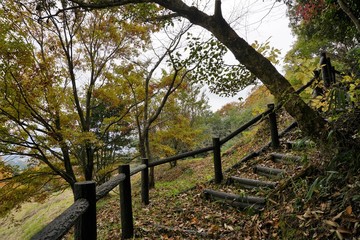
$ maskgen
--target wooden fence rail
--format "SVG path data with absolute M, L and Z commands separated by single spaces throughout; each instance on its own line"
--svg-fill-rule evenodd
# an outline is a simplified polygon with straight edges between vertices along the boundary
M 121 181 L 125 181 L 123 180 L 127 177 L 126 176 L 125 174 L 120 174 L 118 175 L 113 177 L 109 180 L 103 184 L 96 188 L 96 199 L 97 201 L 104 197 L 106 195 L 117 186 L 118 186 Z
M 35 240 L 55 240 L 60 239 L 70 230 L 72 226 L 75 226 L 75 239 L 91 240 L 95 240 L 97 236 L 96 217 L 96 202 L 107 194 L 116 187 L 119 186 L 120 190 L 120 206 L 125 210 L 121 214 L 123 236 L 127 236 L 128 239 L 133 231 L 132 221 L 131 188 L 130 180 L 131 174 L 134 174 L 147 167 L 142 165 L 136 167 L 131 173 L 129 165 L 123 165 L 119 167 L 119 175 L 113 177 L 105 183 L 96 188 L 95 181 L 76 182 L 74 188 L 75 202 L 59 216 L 51 222 L 30 239 Z
M 174 156 L 169 157 L 164 159 L 154 161 L 149 163 L 149 167 L 152 167 L 167 163 L 177 160 L 179 160 L 184 159 L 188 157 L 193 156 L 213 150 L 213 146 L 208 146 L 210 147 L 207 147 L 192 151 L 184 153 Z
M 271 110 L 269 107 L 269 109 L 258 115 L 246 123 L 244 124 L 239 128 L 230 134 L 226 137 L 221 140 L 220 141 L 221 146 L 239 134 L 246 130 L 253 125 L 259 121 L 263 119 L 273 111 L 274 111 L 273 107 Z
M 221 163 L 221 146 L 256 123 L 268 116 L 269 116 L 269 123 L 271 131 L 271 141 L 259 151 L 250 154 L 243 159 L 246 160 L 258 155 L 266 148 L 270 146 L 277 148 L 279 145 L 279 138 L 283 133 L 296 126 L 296 122 L 292 124 L 279 135 L 276 122 L 276 110 L 280 107 L 270 103 L 267 110 L 252 119 L 233 132 L 223 139 L 213 138 L 213 145 L 167 158 L 149 162 L 148 159 L 143 159 L 141 164 L 132 169 L 127 165 L 123 165 L 119 167 L 119 174 L 100 186 L 96 187 L 95 182 L 91 181 L 75 183 L 74 193 L 75 197 L 75 202 L 59 216 L 52 221 L 39 232 L 31 238 L 33 240 L 60 239 L 69 231 L 72 226 L 75 226 L 75 239 L 90 240 L 95 240 L 97 236 L 96 223 L 96 202 L 107 194 L 116 187 L 119 186 L 120 194 L 120 209 L 122 233 L 122 238 L 132 238 L 134 235 L 134 230 L 132 210 L 131 176 L 141 172 L 141 199 L 143 204 L 149 204 L 149 175 L 148 168 L 153 167 L 173 161 L 183 159 L 203 153 L 213 151 L 214 157 L 214 179 L 216 183 L 220 183 L 223 179 L 223 173 Z M 308 83 L 295 92 L 299 93 L 309 86 L 319 77 L 319 73 L 315 73 L 315 77 Z
M 55 240 L 60 239 L 69 231 L 74 224 L 77 219 L 86 211 L 89 206 L 89 202 L 85 199 L 80 199 L 76 201 L 60 215 L 57 217 L 34 236 L 31 239 Z

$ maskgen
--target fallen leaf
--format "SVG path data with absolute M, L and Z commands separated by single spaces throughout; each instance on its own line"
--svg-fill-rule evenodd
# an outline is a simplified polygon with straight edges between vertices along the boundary
M 351 215 L 352 213 L 352 206 L 350 205 L 345 209 L 347 210 L 345 210 L 348 215 Z
M 275 201 L 269 198 L 268 201 L 276 205 L 277 205 L 279 204 Z
M 311 216 L 311 209 L 310 211 L 309 207 L 303 215 L 304 218 L 310 218 Z
M 216 225 L 211 225 L 208 231 L 211 233 L 213 233 L 219 230 L 219 227 Z
M 321 211 L 315 210 L 317 211 L 311 211 L 311 213 L 314 217 L 315 216 L 316 219 L 319 219 L 319 215 L 317 214 L 323 214 L 323 212 Z
M 334 221 L 342 216 L 343 212 L 341 212 L 334 217 L 331 219 Z
M 198 220 L 195 216 L 191 221 L 191 224 L 195 224 L 194 225 L 198 224 L 199 221 Z
M 303 216 L 299 215 L 296 216 L 296 217 L 301 220 L 304 221 L 305 221 L 305 218 Z
M 340 227 L 336 229 L 338 230 L 337 231 L 341 233 L 349 234 L 353 233 L 352 232 L 344 228 Z
M 341 195 L 341 193 L 339 192 L 337 192 L 333 194 L 332 197 L 335 198 Z
M 321 210 L 324 211 L 329 208 L 329 204 L 327 203 L 321 203 L 320 206 Z
M 225 229 L 227 229 L 231 231 L 235 230 L 234 229 L 232 226 L 228 225 L 225 223 L 224 224 Z
M 328 225 L 334 227 L 338 228 L 339 226 L 339 224 L 333 221 L 328 220 L 324 220 L 323 222 Z
M 342 240 L 344 239 L 342 235 L 339 231 L 336 231 L 336 234 L 339 239 Z

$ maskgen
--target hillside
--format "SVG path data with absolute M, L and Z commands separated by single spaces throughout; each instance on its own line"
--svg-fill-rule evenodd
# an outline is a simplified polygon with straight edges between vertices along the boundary
M 231 187 L 223 183 L 219 187 L 207 182 L 211 177 L 211 157 L 200 160 L 181 162 L 174 170 L 165 165 L 157 173 L 157 180 L 156 189 L 152 190 L 150 195 L 151 203 L 148 207 L 142 207 L 137 203 L 134 210 L 136 233 L 137 239 L 356 239 L 360 238 L 359 219 L 359 176 L 345 176 L 343 172 L 327 171 L 324 167 L 329 161 L 320 156 L 318 148 L 302 137 L 300 130 L 295 130 L 284 138 L 296 142 L 294 149 L 281 151 L 288 153 L 302 155 L 301 165 L 294 169 L 287 180 L 281 181 L 277 188 L 267 192 L 268 199 L 267 204 L 259 214 L 249 209 L 244 211 L 219 201 L 209 201 L 204 198 L 203 192 L 205 188 L 220 188 L 232 191 Z M 116 199 L 107 199 L 106 207 L 99 209 L 99 225 L 100 239 L 111 239 L 118 238 L 120 234 L 118 226 L 118 204 Z M 226 168 L 232 165 L 249 151 L 262 145 L 261 140 L 266 136 L 264 124 L 252 132 L 254 139 L 247 143 L 239 141 L 223 158 Z M 240 165 L 226 174 L 228 176 L 235 172 L 244 172 L 251 165 L 264 159 L 269 159 L 269 150 L 264 155 Z M 134 201 L 139 201 L 140 195 L 135 192 Z M 185 189 L 196 183 L 189 191 Z
M 221 149 L 224 174 L 224 181 L 220 184 L 213 184 L 213 159 L 212 154 L 202 157 L 178 161 L 177 166 L 172 168 L 168 164 L 155 167 L 156 187 L 150 191 L 150 205 L 141 206 L 140 193 L 140 176 L 136 175 L 132 178 L 133 198 L 133 209 L 136 239 L 356 239 L 360 237 L 359 220 L 360 212 L 359 175 L 340 167 L 336 170 L 329 168 L 330 158 L 322 155 L 319 147 L 304 137 L 299 129 L 295 128 L 281 139 L 281 148 L 277 150 L 278 153 L 300 157 L 296 161 L 284 162 L 273 162 L 271 155 L 274 151 L 269 147 L 258 156 L 245 162 L 241 162 L 249 153 L 260 150 L 270 139 L 267 121 L 262 121 Z M 50 198 L 44 203 L 36 203 L 26 204 L 6 218 L 1 219 L 0 239 L 27 239 L 53 218 L 62 212 L 72 201 L 71 194 L 60 193 Z M 119 194 L 116 189 L 106 198 L 99 201 L 97 205 L 98 213 L 98 239 L 119 239 L 121 235 L 119 215 Z M 258 211 L 255 207 L 246 208 L 234 206 L 234 201 L 225 201 L 205 198 L 204 189 L 210 189 L 244 196 L 248 194 L 266 198 L 266 204 Z M 262 181 L 277 181 L 275 189 L 265 187 L 249 189 L 227 183 L 230 176 L 240 176 L 244 178 L 257 178 Z M 287 170 L 283 177 L 257 177 L 253 170 L 254 165 L 259 165 Z M 280 131 L 286 128 L 293 120 L 285 111 L 278 115 L 278 123 Z M 255 105 L 251 96 L 245 106 Z M 66 238 L 72 239 L 71 231 Z M 289 142 L 293 148 L 289 150 Z M 259 110 L 254 108 L 255 113 Z
M 64 239 L 74 239 L 72 225 L 76 225 L 75 238 L 88 240 L 128 238 L 141 239 L 360 239 L 360 154 L 360 6 L 358 0 L 338 1 L 287 0 L 258 4 L 235 1 L 171 1 L 154 0 L 104 1 L 55 0 L 21 1 L 0 1 L 0 57 L 1 124 L 0 149 L 3 157 L 0 163 L 0 239 Z M 295 40 L 287 54 L 271 45 L 270 38 L 249 40 L 247 33 L 268 19 L 277 8 L 278 4 L 286 8 L 280 19 L 288 21 Z M 204 87 L 220 96 L 233 96 L 243 89 L 254 84 L 261 85 L 244 101 L 229 103 L 216 113 L 211 113 Z M 252 6 L 256 6 L 260 21 L 249 22 Z M 271 35 L 283 35 L 269 28 Z M 280 143 L 277 134 L 278 126 L 282 137 Z M 148 205 L 148 186 L 152 187 Z M 16 166 L 6 165 L 10 161 Z
M 259 213 L 255 213 L 251 209 L 244 211 L 219 201 L 209 201 L 204 198 L 203 190 L 207 188 L 220 188 L 232 192 L 232 187 L 223 182 L 219 187 L 207 181 L 212 177 L 212 155 L 206 158 L 180 162 L 177 167 L 171 169 L 165 165 L 156 171 L 157 181 L 155 189 L 150 192 L 151 205 L 141 208 L 139 201 L 139 190 L 135 190 L 134 197 L 135 205 L 134 214 L 137 239 L 287 239 L 356 239 L 360 236 L 359 225 L 359 177 L 346 175 L 343 171 L 331 171 L 325 168 L 330 161 L 321 155 L 318 147 L 302 136 L 300 130 L 296 129 L 290 133 L 286 135 L 282 142 L 291 141 L 295 143 L 293 149 L 287 151 L 283 143 L 281 152 L 288 154 L 294 154 L 302 157 L 301 164 L 293 166 L 290 176 L 279 184 L 277 188 L 267 192 L 268 200 L 266 207 Z M 239 159 L 262 146 L 268 139 L 267 124 L 263 123 L 250 131 L 233 146 L 223 154 L 224 170 L 235 164 L 239 166 L 226 173 L 225 179 L 235 172 L 245 174 L 250 166 L 263 160 L 268 161 L 271 150 L 252 160 L 242 164 L 238 164 Z M 106 207 L 99 209 L 99 230 L 101 239 L 111 239 L 120 236 L 118 224 L 118 204 L 116 198 L 107 200 Z M 283 128 L 292 120 L 283 112 L 280 124 Z M 138 183 L 133 185 L 137 189 Z

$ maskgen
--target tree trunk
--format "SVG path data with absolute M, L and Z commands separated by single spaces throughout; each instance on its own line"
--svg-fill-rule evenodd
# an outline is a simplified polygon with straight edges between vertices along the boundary
M 360 21 L 353 13 L 353 12 L 343 0 L 339 0 L 337 1 L 340 7 L 347 15 L 352 21 L 356 27 L 359 33 L 360 33 Z
M 144 132 L 144 133 L 139 135 L 139 140 L 140 138 L 139 145 L 139 149 L 141 158 L 145 158 L 149 160 L 150 163 L 151 159 L 151 155 L 147 149 L 148 149 L 148 140 L 146 140 L 148 135 L 148 134 Z M 155 186 L 155 178 L 154 167 L 150 167 L 149 176 L 149 188 L 154 188 Z
M 90 144 L 88 143 L 86 143 L 86 160 L 85 175 L 85 180 L 88 181 L 89 181 L 93 180 L 94 162 L 94 153 L 92 149 Z
M 257 76 L 260 80 L 269 90 L 275 97 L 279 103 L 282 103 L 291 116 L 297 120 L 300 127 L 306 134 L 314 139 L 326 142 L 328 134 L 327 122 L 316 111 L 312 109 L 304 102 L 284 76 L 280 74 L 270 61 L 260 54 L 235 32 L 227 22 L 222 18 L 221 14 L 210 16 L 198 10 L 197 8 L 188 6 L 179 0 L 168 1 L 162 0 L 155 1 L 156 2 L 186 18 L 191 22 L 208 30 L 233 53 L 237 60 L 242 64 L 256 76 Z
M 146 154 L 146 158 L 150 160 L 148 161 L 152 161 L 152 157 L 149 140 L 149 128 L 150 128 L 148 124 L 147 124 L 144 136 L 145 144 Z M 155 169 L 154 167 L 150 167 L 149 178 L 149 188 L 155 188 Z

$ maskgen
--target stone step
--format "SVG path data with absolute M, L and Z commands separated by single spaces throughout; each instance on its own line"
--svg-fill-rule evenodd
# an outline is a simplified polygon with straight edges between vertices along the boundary
M 301 162 L 299 161 L 303 158 L 299 156 L 296 156 L 288 154 L 274 153 L 272 153 L 270 154 L 272 161 L 277 162 L 285 162 L 283 163 L 290 162 Z
M 257 165 L 253 167 L 253 172 L 259 175 L 270 177 L 285 175 L 286 171 L 282 169 L 271 168 L 258 165 Z
M 227 183 L 230 184 L 236 183 L 244 187 L 245 188 L 256 188 L 260 187 L 265 188 L 275 188 L 277 185 L 278 184 L 274 182 L 264 181 L 254 179 L 242 178 L 234 176 L 230 176 L 232 177 L 228 178 Z
M 228 204 L 242 209 L 251 208 L 256 209 L 254 210 L 259 210 L 263 209 L 266 203 L 266 199 L 262 197 L 250 196 L 240 196 L 235 194 L 222 192 L 209 189 L 204 189 L 203 193 L 206 199 L 221 200 Z

